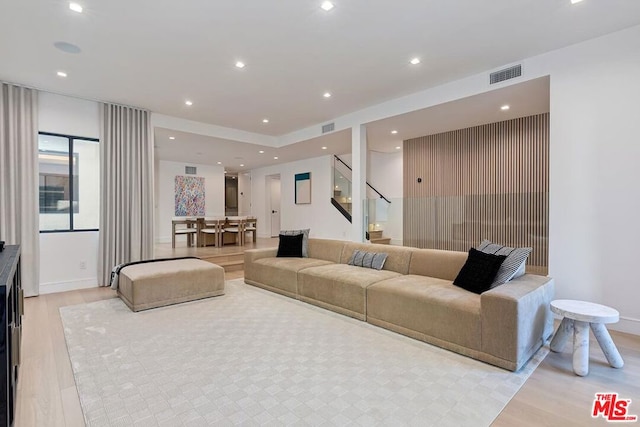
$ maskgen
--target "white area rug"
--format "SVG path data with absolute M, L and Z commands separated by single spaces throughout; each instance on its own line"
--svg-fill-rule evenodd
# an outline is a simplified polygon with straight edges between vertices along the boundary
M 240 280 L 226 282 L 226 296 L 136 313 L 131 312 L 118 298 L 60 309 L 67 343 L 85 420 L 88 426 L 215 425 L 378 425 L 489 426 L 548 352 L 545 347 L 518 373 L 509 372 L 338 314 L 246 285 Z

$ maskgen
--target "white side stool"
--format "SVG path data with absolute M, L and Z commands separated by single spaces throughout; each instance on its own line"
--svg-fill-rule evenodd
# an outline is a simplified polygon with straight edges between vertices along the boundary
M 550 305 L 552 312 L 563 317 L 561 322 L 551 342 L 550 347 L 553 352 L 561 352 L 572 331 L 574 339 L 573 348 L 573 371 L 580 376 L 587 376 L 589 371 L 589 325 L 593 333 L 610 365 L 615 368 L 622 368 L 624 364 L 623 360 L 604 324 L 619 322 L 619 314 L 617 310 L 603 305 L 577 300 L 553 300 Z

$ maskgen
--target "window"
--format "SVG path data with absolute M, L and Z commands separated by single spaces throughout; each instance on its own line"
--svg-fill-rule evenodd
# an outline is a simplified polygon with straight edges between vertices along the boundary
M 100 177 L 99 166 L 99 145 L 98 140 L 58 134 L 39 133 L 39 200 L 40 232 L 63 231 L 78 231 L 97 230 L 99 221 L 99 183 Z

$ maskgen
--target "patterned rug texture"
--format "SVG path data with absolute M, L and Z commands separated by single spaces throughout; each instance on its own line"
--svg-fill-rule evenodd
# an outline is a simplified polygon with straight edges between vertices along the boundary
M 65 336 L 85 420 L 89 426 L 329 425 L 489 426 L 549 351 L 544 347 L 520 372 L 513 373 L 314 306 L 246 285 L 240 280 L 227 281 L 224 296 L 135 313 L 131 312 L 118 298 L 60 308 Z

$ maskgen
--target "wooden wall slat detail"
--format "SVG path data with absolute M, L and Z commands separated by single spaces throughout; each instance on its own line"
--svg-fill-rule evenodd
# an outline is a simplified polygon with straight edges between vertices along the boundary
M 532 116 L 417 138 L 404 141 L 404 245 L 412 247 L 467 251 L 485 238 L 509 246 L 529 246 L 534 249 L 528 260 L 529 269 L 546 275 L 548 263 L 549 169 L 549 113 Z

